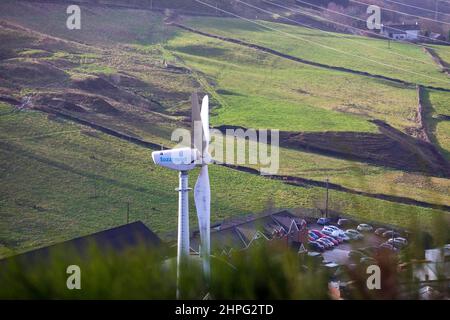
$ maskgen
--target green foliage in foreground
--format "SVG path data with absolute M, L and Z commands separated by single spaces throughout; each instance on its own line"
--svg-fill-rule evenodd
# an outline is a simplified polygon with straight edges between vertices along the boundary
M 93 245 L 88 252 L 81 255 L 74 251 L 70 253 L 60 251 L 52 254 L 50 259 L 29 264 L 15 261 L 0 267 L 0 298 L 53 299 L 176 299 L 176 259 L 167 257 L 163 251 L 141 247 L 118 254 L 111 251 L 103 252 Z M 267 246 L 259 246 L 243 254 L 234 255 L 229 261 L 219 258 L 212 258 L 212 278 L 209 292 L 213 298 L 272 299 L 285 299 L 308 298 L 323 299 L 327 298 L 327 275 L 314 269 L 304 274 L 299 274 L 300 268 L 299 261 L 293 253 L 286 252 L 273 259 L 266 259 L 272 254 Z M 202 278 L 202 272 L 198 257 L 192 257 L 184 269 L 183 280 L 180 284 L 183 299 L 201 299 L 208 291 Z M 69 265 L 78 265 L 81 270 L 81 290 L 68 290 L 66 284 L 68 276 L 66 270 Z
M 329 299 L 327 283 L 333 279 L 352 283 L 345 295 L 349 299 L 417 299 L 418 282 L 412 281 L 412 261 L 423 258 L 423 238 L 419 228 L 415 228 L 410 239 L 410 246 L 401 254 L 397 256 L 382 252 L 374 256 L 382 271 L 381 290 L 368 290 L 366 285 L 367 277 L 366 266 L 358 263 L 356 269 L 341 267 L 335 270 L 322 267 L 320 261 L 288 249 L 284 240 L 258 241 L 248 250 L 233 252 L 229 255 L 212 256 L 211 282 L 208 288 L 202 276 L 201 264 L 198 256 L 191 256 L 190 260 L 184 268 L 180 285 L 181 297 L 185 299 L 201 299 L 209 292 L 211 299 Z M 142 246 L 120 253 L 92 246 L 83 252 L 72 250 L 59 251 L 53 250 L 48 257 L 32 260 L 11 259 L 0 263 L 0 299 L 18 298 L 23 299 L 174 299 L 176 291 L 176 260 L 166 248 L 156 249 Z M 437 216 L 433 221 L 434 227 L 432 231 L 433 238 L 431 245 L 440 246 L 449 241 L 449 225 L 444 216 Z M 78 265 L 81 270 L 81 290 L 68 290 L 66 285 L 69 275 L 66 271 L 69 265 Z M 398 266 L 399 262 L 409 266 L 403 271 L 399 271 Z

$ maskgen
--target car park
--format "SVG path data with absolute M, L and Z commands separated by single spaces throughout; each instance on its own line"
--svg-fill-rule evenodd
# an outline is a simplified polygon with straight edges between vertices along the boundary
M 357 227 L 357 231 L 364 232 L 370 232 L 374 229 L 373 228 L 371 225 L 367 224 L 359 224 Z
M 356 230 L 352 229 L 349 229 L 345 231 L 345 235 L 346 235 L 352 240 L 360 240 L 364 238 L 364 237 L 361 233 Z
M 326 225 L 330 223 L 330 219 L 329 218 L 321 217 L 323 218 L 319 218 L 317 221 L 317 224 L 322 225 Z
M 381 228 L 377 228 L 374 232 L 376 235 L 380 236 L 384 235 L 382 234 L 388 230 L 385 228 L 379 227 Z

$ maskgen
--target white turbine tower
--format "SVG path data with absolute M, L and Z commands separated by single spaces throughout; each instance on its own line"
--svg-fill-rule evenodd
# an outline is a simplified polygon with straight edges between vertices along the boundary
M 200 252 L 205 280 L 209 284 L 210 270 L 210 187 L 208 169 L 208 164 L 211 163 L 211 158 L 208 152 L 208 147 L 210 138 L 209 127 L 209 103 L 208 96 L 203 97 L 201 111 L 198 102 L 198 97 L 195 92 L 192 96 L 192 123 L 193 141 L 190 148 L 179 148 L 167 150 L 156 151 L 152 153 L 152 157 L 155 164 L 174 170 L 179 171 L 179 188 L 176 189 L 179 193 L 178 226 L 177 278 L 177 297 L 180 297 L 180 276 L 189 255 L 190 246 L 189 241 L 189 217 L 188 194 L 188 172 L 197 166 L 201 167 L 200 172 L 194 190 L 194 198 L 198 217 L 201 241 Z

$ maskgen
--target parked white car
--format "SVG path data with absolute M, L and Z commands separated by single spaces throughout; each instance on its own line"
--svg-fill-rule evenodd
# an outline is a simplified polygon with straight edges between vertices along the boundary
M 339 229 L 340 230 L 334 230 L 331 235 L 332 236 L 336 238 L 338 238 L 342 240 L 347 242 L 347 241 L 351 240 L 350 239 L 343 231 Z
M 357 231 L 364 232 L 370 232 L 374 229 L 373 228 L 371 225 L 367 224 L 359 224 L 357 227 Z
M 392 238 L 388 239 L 387 243 L 388 243 L 395 246 L 399 247 L 403 247 L 407 245 L 408 243 L 408 241 L 404 238 L 399 237 L 395 238 Z
M 326 235 L 331 236 L 332 236 L 332 234 L 335 230 L 329 227 L 330 226 L 326 226 L 322 228 L 321 232 Z

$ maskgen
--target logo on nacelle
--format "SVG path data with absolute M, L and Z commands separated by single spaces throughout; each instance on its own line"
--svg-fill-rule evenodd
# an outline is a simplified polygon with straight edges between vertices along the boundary
M 195 165 L 195 162 L 197 158 L 197 152 L 195 149 L 185 148 L 177 149 L 153 152 L 152 155 L 154 162 L 161 165 L 174 170 L 181 170 L 181 171 L 194 169 Z

